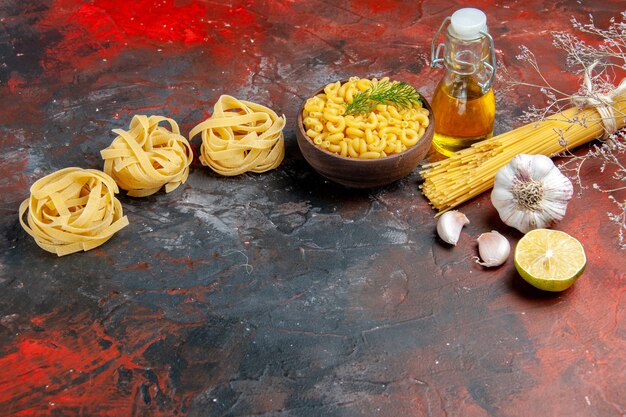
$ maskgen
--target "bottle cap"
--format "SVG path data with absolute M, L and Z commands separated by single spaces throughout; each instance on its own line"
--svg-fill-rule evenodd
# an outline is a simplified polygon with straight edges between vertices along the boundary
M 485 14 L 481 10 L 474 8 L 463 8 L 454 12 L 451 17 L 450 30 L 454 36 L 460 39 L 467 40 L 476 39 L 481 37 L 480 32 L 482 31 L 487 32 L 487 27 L 486 23 L 487 19 Z

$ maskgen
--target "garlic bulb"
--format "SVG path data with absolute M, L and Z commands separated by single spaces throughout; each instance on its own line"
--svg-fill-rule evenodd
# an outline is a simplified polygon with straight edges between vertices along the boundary
M 504 223 L 524 233 L 537 228 L 547 228 L 563 218 L 566 212 L 567 205 L 573 194 L 573 187 L 571 181 L 560 172 L 551 159 L 543 155 L 532 155 L 520 154 L 512 158 L 508 165 L 501 168 L 495 176 L 494 186 L 491 196 L 491 200 Z
M 449 211 L 442 214 L 437 223 L 437 231 L 442 240 L 455 246 L 460 236 L 461 230 L 464 225 L 470 223 L 470 222 L 464 214 L 458 211 Z
M 485 267 L 493 267 L 501 265 L 507 261 L 510 253 L 510 245 L 507 239 L 502 235 L 496 231 L 492 231 L 490 232 L 481 234 L 477 240 L 478 244 L 480 257 L 483 261 L 477 260 L 476 262 Z

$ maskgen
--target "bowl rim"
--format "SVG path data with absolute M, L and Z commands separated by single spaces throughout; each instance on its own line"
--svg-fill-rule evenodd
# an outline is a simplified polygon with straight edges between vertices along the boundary
M 434 129 L 434 118 L 432 109 L 427 99 L 418 91 L 425 107 L 429 110 L 429 125 L 426 129 L 424 134 L 418 141 L 418 142 L 405 150 L 401 152 L 381 158 L 376 158 L 372 159 L 345 157 L 322 148 L 315 144 L 312 139 L 307 134 L 303 124 L 303 111 L 307 100 L 321 93 L 328 84 L 338 82 L 334 81 L 326 84 L 313 92 L 312 94 L 305 98 L 300 106 L 297 118 L 297 128 L 303 137 L 311 146 L 327 155 L 338 158 L 340 160 L 347 162 L 355 161 L 357 163 L 373 164 L 382 162 L 383 161 L 392 161 L 396 159 L 399 159 L 418 148 L 418 143 L 428 136 L 427 131 Z M 337 80 L 342 84 L 349 81 L 348 79 Z

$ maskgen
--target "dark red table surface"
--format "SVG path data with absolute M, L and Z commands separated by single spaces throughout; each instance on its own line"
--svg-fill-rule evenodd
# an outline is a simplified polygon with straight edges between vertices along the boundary
M 328 82 L 352 76 L 386 76 L 411 82 L 429 99 L 443 72 L 429 68 L 430 40 L 443 19 L 461 6 L 476 6 L 486 11 L 500 61 L 514 79 L 532 80 L 531 68 L 514 59 L 523 43 L 536 53 L 545 76 L 566 91 L 576 91 L 578 79 L 566 67 L 563 54 L 551 46 L 551 31 L 570 30 L 572 16 L 584 21 L 590 13 L 600 27 L 624 9 L 624 1 L 303 1 L 237 1 L 3 0 L 0 4 L 0 190 L 2 197 L 0 256 L 0 415 L 5 416 L 462 416 L 626 416 L 626 253 L 618 248 L 618 229 L 606 216 L 616 208 L 605 195 L 589 187 L 574 199 L 558 228 L 576 236 L 585 246 L 589 264 L 584 275 L 570 290 L 559 294 L 545 294 L 527 285 L 516 273 L 512 260 L 498 269 L 485 269 L 474 262 L 478 234 L 497 229 L 515 245 L 522 235 L 503 224 L 485 194 L 460 207 L 471 220 L 454 249 L 436 239 L 434 212 L 418 190 L 418 171 L 395 184 L 369 191 L 352 191 L 325 181 L 303 160 L 295 141 L 294 126 L 297 110 L 308 94 Z M 176 119 L 185 133 L 208 116 L 221 93 L 267 105 L 287 117 L 285 161 L 275 171 L 224 179 L 195 161 L 188 182 L 174 192 L 141 199 L 119 196 L 131 224 L 98 249 L 59 258 L 40 249 L 18 224 L 17 208 L 36 179 L 64 167 L 102 168 L 99 152 L 115 138 L 110 129 L 127 127 L 133 114 L 162 114 Z M 541 104 L 541 94 L 506 88 L 499 79 L 496 134 L 520 125 L 519 114 L 530 104 Z M 608 180 L 592 162 L 581 173 L 588 184 Z

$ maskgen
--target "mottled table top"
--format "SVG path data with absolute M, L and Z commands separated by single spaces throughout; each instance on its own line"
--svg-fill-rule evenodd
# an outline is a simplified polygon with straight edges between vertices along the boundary
M 430 42 L 441 21 L 467 1 L 342 0 L 240 1 L 3 0 L 0 4 L 0 186 L 2 201 L 0 252 L 0 416 L 387 416 L 626 416 L 626 262 L 617 242 L 619 229 L 606 218 L 615 207 L 605 194 L 590 188 L 574 199 L 558 228 L 576 236 L 586 246 L 588 270 L 572 288 L 561 294 L 543 294 L 520 279 L 511 260 L 498 269 L 485 269 L 474 262 L 478 234 L 499 229 L 514 245 L 522 235 L 503 225 L 485 194 L 460 207 L 470 219 L 455 249 L 436 239 L 434 212 L 418 189 L 419 173 L 376 190 L 355 191 L 334 185 L 314 172 L 300 154 L 293 131 L 297 110 L 306 96 L 327 82 L 352 76 L 389 76 L 412 83 L 429 99 L 442 72 L 429 68 Z M 286 115 L 286 159 L 272 172 L 224 178 L 194 160 L 188 181 L 174 192 L 142 198 L 119 197 L 131 224 L 99 248 L 59 258 L 40 249 L 19 225 L 17 210 L 35 180 L 64 167 L 102 168 L 99 152 L 113 140 L 113 128 L 126 128 L 134 114 L 159 114 L 174 118 L 185 133 L 208 116 L 221 93 L 257 102 Z M 550 32 L 571 29 L 570 17 L 586 20 L 589 13 L 603 26 L 624 7 L 623 1 L 482 1 L 471 4 L 486 11 L 500 61 L 511 77 L 524 80 L 532 71 L 514 59 L 523 43 L 538 55 L 544 74 L 566 91 L 576 91 L 578 78 L 567 71 L 563 54 L 552 48 Z M 502 79 L 497 82 L 497 134 L 519 125 L 519 115 L 531 104 L 541 104 L 541 96 L 506 88 Z M 592 162 L 581 172 L 589 184 L 608 180 Z

